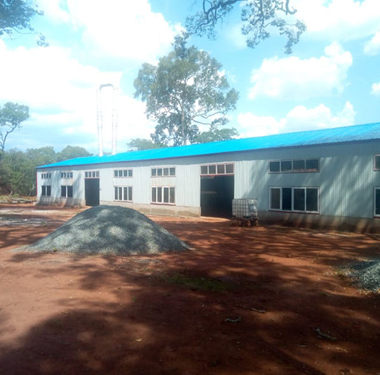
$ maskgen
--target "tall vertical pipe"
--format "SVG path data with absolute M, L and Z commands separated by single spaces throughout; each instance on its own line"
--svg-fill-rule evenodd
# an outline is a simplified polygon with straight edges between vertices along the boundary
M 97 121 L 98 141 L 98 154 L 99 156 L 103 156 L 103 115 L 102 110 L 101 89 L 101 85 L 97 90 Z
M 116 154 L 117 138 L 118 111 L 118 91 L 116 87 L 110 83 L 105 84 L 101 84 L 97 90 L 97 116 L 98 136 L 99 152 L 99 156 L 103 156 L 103 118 L 102 97 L 101 92 L 103 88 L 108 87 L 112 87 L 113 91 L 112 98 L 112 154 Z

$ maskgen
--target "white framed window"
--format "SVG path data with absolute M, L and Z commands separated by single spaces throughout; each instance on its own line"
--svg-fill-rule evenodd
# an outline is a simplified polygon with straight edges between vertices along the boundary
M 380 187 L 375 187 L 374 190 L 374 216 L 376 217 L 380 217 Z
M 165 167 L 161 168 L 152 168 L 151 171 L 151 177 L 172 177 L 176 175 L 176 172 L 175 167 Z
M 269 209 L 277 211 L 287 211 L 311 213 L 319 213 L 319 187 L 287 187 L 283 188 L 277 187 L 270 187 L 269 190 Z
M 42 185 L 41 188 L 42 188 L 41 191 L 41 196 L 51 196 L 51 185 Z
M 99 178 L 99 171 L 85 171 L 85 178 Z
M 60 173 L 60 177 L 64 179 L 71 178 L 73 178 L 73 172 L 71 171 L 61 171 Z
M 133 170 L 131 169 L 122 169 L 118 170 L 114 170 L 114 177 L 116 178 L 129 177 L 133 177 Z
M 156 187 L 152 187 L 152 203 L 159 204 L 175 204 L 175 187 L 167 186 L 162 187 L 154 186 Z
M 47 172 L 45 173 L 41 173 L 41 179 L 51 179 L 52 174 L 50 173 L 52 172 Z
M 220 164 L 215 164 L 201 165 L 201 175 L 233 175 L 234 173 L 234 164 L 232 163 L 224 163 Z
M 292 160 L 275 160 L 269 162 L 269 173 L 288 173 L 295 172 L 293 173 L 306 172 L 319 172 L 319 159 L 296 159 Z
M 73 196 L 73 186 L 69 185 L 61 185 L 61 197 L 72 198 Z
M 133 190 L 131 186 L 115 186 L 114 189 L 114 200 L 117 201 L 125 201 L 132 202 L 133 198 L 133 194 L 132 192 Z

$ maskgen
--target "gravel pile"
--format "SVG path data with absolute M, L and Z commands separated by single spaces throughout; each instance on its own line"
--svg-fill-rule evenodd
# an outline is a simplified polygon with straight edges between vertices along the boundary
M 17 249 L 24 251 L 54 251 L 93 254 L 117 254 L 121 255 L 140 254 L 148 254 L 189 249 L 188 245 L 141 213 L 132 209 L 115 206 L 100 205 L 82 212 L 69 220 L 55 231 L 31 245 Z
M 355 283 L 359 288 L 374 292 L 380 291 L 380 260 L 372 260 L 368 261 L 363 261 L 355 263 L 349 266 L 346 270 L 346 274 L 353 279 Z

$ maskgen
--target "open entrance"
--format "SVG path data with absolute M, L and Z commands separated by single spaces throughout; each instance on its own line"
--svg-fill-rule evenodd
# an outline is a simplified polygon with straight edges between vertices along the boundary
M 229 218 L 232 214 L 232 201 L 234 197 L 234 175 L 222 176 L 201 176 L 201 216 L 218 217 L 224 217 Z
M 85 195 L 86 205 L 89 206 L 95 206 L 99 205 L 100 200 L 99 196 L 99 192 L 100 182 L 99 184 L 100 179 L 98 178 L 87 178 L 89 179 L 85 179 Z

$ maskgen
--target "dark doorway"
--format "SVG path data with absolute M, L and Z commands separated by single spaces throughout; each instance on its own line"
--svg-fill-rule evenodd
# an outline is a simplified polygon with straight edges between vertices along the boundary
M 100 179 L 98 178 L 94 178 L 90 179 L 85 179 L 85 195 L 86 205 L 89 206 L 95 206 L 99 205 L 100 200 L 99 199 L 99 188 L 100 184 L 99 183 Z
M 232 216 L 232 201 L 234 197 L 234 176 L 207 176 L 201 177 L 201 216 L 218 217 L 226 217 L 228 218 Z

